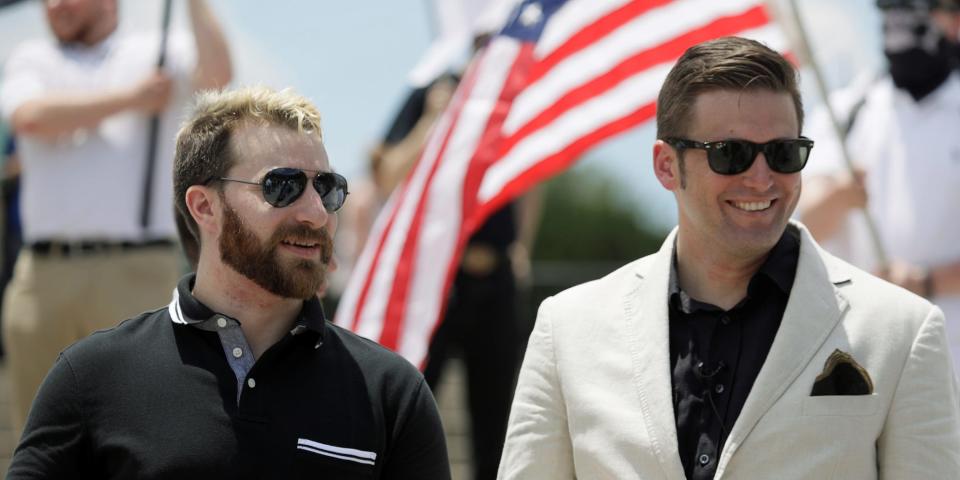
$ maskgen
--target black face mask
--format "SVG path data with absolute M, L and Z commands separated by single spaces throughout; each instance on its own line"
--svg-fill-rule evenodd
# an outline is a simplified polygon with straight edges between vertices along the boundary
M 942 84 L 950 74 L 954 64 L 953 49 L 935 26 L 930 22 L 928 12 L 920 10 L 893 9 L 884 11 L 884 53 L 888 60 L 891 77 L 896 86 L 907 91 L 916 100 L 922 99 Z

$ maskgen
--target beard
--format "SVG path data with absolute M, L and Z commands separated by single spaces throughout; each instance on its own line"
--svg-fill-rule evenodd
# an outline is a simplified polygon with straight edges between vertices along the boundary
M 260 242 L 251 230 L 245 226 L 235 211 L 228 205 L 224 204 L 224 226 L 219 242 L 220 258 L 224 263 L 262 288 L 280 297 L 302 299 L 308 299 L 316 295 L 319 288 L 324 283 L 332 253 L 333 242 L 326 228 L 312 229 L 303 225 L 289 225 L 278 228 L 267 242 Z M 277 248 L 285 240 L 296 240 L 300 242 L 317 242 L 321 250 L 320 260 L 296 259 L 285 261 L 281 259 Z

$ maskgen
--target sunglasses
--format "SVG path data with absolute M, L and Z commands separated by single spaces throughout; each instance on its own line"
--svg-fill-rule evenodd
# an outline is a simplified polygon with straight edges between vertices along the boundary
M 689 149 L 701 149 L 706 151 L 709 167 L 713 172 L 723 175 L 735 175 L 747 171 L 752 165 L 758 153 L 763 152 L 768 165 L 774 172 L 788 174 L 798 172 L 804 168 L 814 144 L 813 140 L 801 136 L 795 139 L 781 139 L 760 144 L 744 140 L 735 139 L 710 142 L 700 142 L 679 138 L 667 138 L 663 140 L 678 150 Z
M 279 208 L 285 207 L 296 201 L 305 191 L 308 179 L 306 171 L 294 168 L 277 168 L 267 172 L 260 183 L 230 178 L 220 177 L 215 180 L 240 183 L 261 186 L 264 200 L 274 207 Z M 343 205 L 348 194 L 349 194 L 347 180 L 337 173 L 320 171 L 312 180 L 313 187 L 321 197 L 325 210 L 331 213 L 338 211 Z

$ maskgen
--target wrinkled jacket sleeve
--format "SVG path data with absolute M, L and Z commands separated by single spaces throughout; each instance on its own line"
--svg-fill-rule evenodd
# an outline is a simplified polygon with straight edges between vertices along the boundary
M 38 479 L 81 478 L 88 469 L 83 462 L 89 458 L 82 420 L 80 389 L 68 359 L 62 353 L 41 386 L 31 408 L 20 443 L 14 453 L 6 479 Z
M 559 368 L 554 350 L 552 302 L 548 298 L 540 307 L 534 329 L 531 335 L 521 369 L 509 419 L 507 434 L 498 474 L 498 479 L 549 480 L 575 479 L 571 440 L 568 427 L 565 403 L 558 374 Z
M 885 480 L 931 478 L 958 478 L 960 470 L 960 400 L 957 381 L 952 368 L 942 312 L 934 306 L 923 322 L 914 340 L 895 393 L 886 424 L 878 443 L 878 463 L 880 478 Z

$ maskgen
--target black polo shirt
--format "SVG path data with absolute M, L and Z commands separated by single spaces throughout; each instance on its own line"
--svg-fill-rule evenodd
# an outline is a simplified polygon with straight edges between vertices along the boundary
M 290 332 L 249 365 L 243 378 L 238 377 L 232 349 L 216 327 L 241 322 L 213 312 L 191 296 L 192 274 L 180 281 L 173 303 L 167 308 L 148 312 L 80 341 L 63 352 L 40 389 L 8 473 L 7 479 L 48 478 L 152 479 L 157 478 L 249 479 L 327 478 L 344 479 L 450 479 L 450 474 L 443 432 L 434 399 L 420 372 L 402 358 L 378 345 L 326 322 L 317 299 L 308 300 Z
M 681 461 L 688 479 L 713 479 L 723 445 L 743 406 L 768 353 L 777 332 L 793 285 L 799 254 L 799 233 L 795 227 L 789 226 L 749 284 L 746 297 L 728 311 L 689 297 L 678 283 L 675 256 L 671 276 L 669 302 L 670 318 L 670 353 L 672 372 L 673 402 Z

